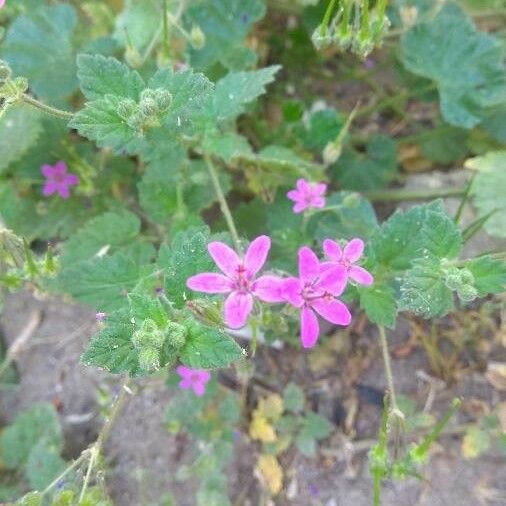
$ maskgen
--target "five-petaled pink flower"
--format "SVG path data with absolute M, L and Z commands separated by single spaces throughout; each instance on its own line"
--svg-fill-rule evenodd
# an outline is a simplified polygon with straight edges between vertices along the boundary
M 221 242 L 211 242 L 208 246 L 209 253 L 218 267 L 225 274 L 211 273 L 201 273 L 187 279 L 187 287 L 193 290 L 208 293 L 230 293 L 224 304 L 224 318 L 227 326 L 234 329 L 244 326 L 253 307 L 253 296 L 265 302 L 277 303 L 285 301 L 283 294 L 283 280 L 275 276 L 265 275 L 255 279 L 256 275 L 265 263 L 271 244 L 270 237 L 263 235 L 253 240 L 242 259 L 233 249 Z
M 287 197 L 294 202 L 293 211 L 295 213 L 300 213 L 308 208 L 321 208 L 325 206 L 325 200 L 324 195 L 328 186 L 324 183 L 311 183 L 303 179 L 298 179 L 296 183 L 296 189 L 291 190 L 287 193 Z
M 182 389 L 192 389 L 195 394 L 200 397 L 205 393 L 205 387 L 211 376 L 210 372 L 204 370 L 196 369 L 192 369 L 181 365 L 176 368 L 177 374 L 181 377 L 181 381 L 179 383 L 179 387 Z
M 351 321 L 351 315 L 346 305 L 335 297 L 342 294 L 346 286 L 347 278 L 346 268 L 341 265 L 332 266 L 326 269 L 322 269 L 319 260 L 313 251 L 307 247 L 301 247 L 298 253 L 299 278 L 292 277 L 284 280 L 284 294 L 287 301 L 294 306 L 300 309 L 301 343 L 304 348 L 311 348 L 316 344 L 319 334 L 319 324 L 315 311 L 326 320 L 337 325 L 348 325 Z
M 45 181 L 42 191 L 43 195 L 47 197 L 57 192 L 61 198 L 65 199 L 69 198 L 70 194 L 69 187 L 79 183 L 78 177 L 74 174 L 68 173 L 66 164 L 62 161 L 59 161 L 52 166 L 47 164 L 42 165 L 41 171 L 46 180 Z
M 330 239 L 326 239 L 323 243 L 323 248 L 326 258 L 330 261 L 322 263 L 322 269 L 326 269 L 340 264 L 346 268 L 347 276 L 359 284 L 367 286 L 371 285 L 374 280 L 372 275 L 366 270 L 358 265 L 354 265 L 362 255 L 364 248 L 364 243 L 361 239 L 355 238 L 346 243 L 343 250 L 338 243 Z

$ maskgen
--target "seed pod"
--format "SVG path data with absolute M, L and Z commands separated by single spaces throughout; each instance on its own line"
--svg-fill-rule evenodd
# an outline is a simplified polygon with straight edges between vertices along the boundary
M 201 49 L 205 46 L 206 38 L 204 33 L 198 25 L 193 25 L 190 34 L 190 38 L 192 47 L 196 50 L 200 50 Z

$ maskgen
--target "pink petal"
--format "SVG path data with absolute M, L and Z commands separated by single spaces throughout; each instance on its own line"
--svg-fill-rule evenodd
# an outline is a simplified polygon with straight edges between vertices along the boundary
M 322 195 L 326 192 L 327 188 L 327 184 L 323 183 L 318 183 L 314 185 L 313 194 L 321 196 Z
M 198 397 L 199 397 L 203 396 L 205 392 L 205 384 L 201 383 L 195 383 L 192 385 L 193 391 Z
M 196 373 L 200 382 L 205 385 L 209 380 L 210 380 L 211 376 L 210 372 L 205 370 L 198 370 L 200 371 L 196 371 Z
M 304 306 L 301 311 L 301 316 L 300 320 L 301 328 L 301 343 L 304 348 L 309 348 L 313 347 L 316 343 L 318 339 L 319 333 L 319 326 L 317 318 L 315 314 L 311 309 L 306 306 Z
M 310 193 L 311 189 L 310 185 L 305 179 L 301 178 L 299 179 L 298 179 L 296 183 L 296 187 L 301 193 L 306 194 Z
M 348 242 L 344 249 L 343 254 L 343 258 L 349 262 L 353 263 L 357 261 L 362 255 L 364 248 L 364 243 L 361 239 L 355 238 Z
M 258 278 L 251 286 L 252 293 L 262 301 L 270 303 L 279 303 L 285 301 L 285 279 L 275 276 L 264 275 Z M 298 279 L 297 284 L 298 286 Z
M 351 314 L 346 305 L 337 299 L 321 298 L 311 302 L 311 306 L 326 320 L 337 325 L 349 325 L 352 319 Z
M 326 257 L 330 260 L 338 262 L 342 259 L 342 250 L 340 246 L 337 242 L 330 239 L 325 239 L 323 242 L 323 250 Z
M 253 306 L 253 298 L 250 294 L 237 292 L 232 292 L 225 301 L 224 308 L 225 323 L 229 327 L 234 329 L 239 328 L 244 326 L 251 311 Z
M 232 291 L 233 284 L 230 279 L 223 275 L 215 273 L 201 273 L 188 278 L 185 285 L 192 290 L 207 293 L 227 293 Z
M 70 185 L 76 185 L 80 182 L 79 181 L 78 177 L 74 174 L 67 174 L 64 180 L 65 184 Z
M 359 266 L 353 266 L 348 270 L 349 277 L 359 284 L 367 286 L 373 284 L 374 279 L 372 275 L 368 271 L 363 268 Z
M 65 183 L 59 183 L 61 184 L 57 184 L 57 192 L 63 200 L 64 199 L 68 199 L 70 196 L 70 191 L 68 187 Z
M 47 181 L 44 185 L 42 190 L 42 194 L 47 197 L 53 194 L 58 190 L 58 186 L 55 182 L 51 181 Z
M 65 162 L 61 161 L 57 162 L 56 162 L 53 167 L 53 174 L 55 175 L 59 175 L 61 176 L 67 173 L 67 166 Z
M 323 208 L 325 205 L 325 198 L 321 197 L 313 197 L 311 201 L 311 206 L 314 208 Z
M 237 273 L 237 269 L 240 264 L 240 260 L 236 252 L 227 245 L 221 242 L 216 241 L 208 244 L 208 251 L 215 262 L 220 269 L 231 278 L 235 277 Z
M 291 190 L 286 193 L 287 198 L 295 202 L 299 202 L 299 201 L 303 200 L 303 195 L 297 190 Z
M 177 374 L 184 379 L 190 377 L 193 371 L 189 368 L 185 366 L 181 365 L 179 365 L 176 369 Z
M 47 164 L 45 164 L 40 167 L 41 172 L 45 178 L 52 178 L 54 175 L 54 170 L 52 166 Z
M 178 384 L 179 388 L 184 389 L 188 389 L 193 387 L 193 383 L 191 379 L 189 378 L 183 378 Z
M 292 209 L 295 214 L 298 214 L 305 210 L 305 209 L 309 207 L 309 205 L 307 202 L 303 201 L 304 202 L 297 202 L 293 207 L 293 209 Z
M 335 296 L 338 296 L 342 294 L 347 284 L 348 273 L 346 267 L 339 265 L 335 265 L 321 272 L 316 288 L 330 293 Z
M 292 277 L 293 278 L 288 278 L 283 281 L 283 295 L 286 300 L 291 304 L 296 307 L 300 307 L 304 301 L 301 295 L 301 284 L 299 279 Z
M 244 266 L 253 278 L 264 265 L 271 246 L 271 241 L 269 237 L 265 235 L 262 235 L 253 240 L 247 249 L 244 260 Z
M 301 247 L 298 252 L 298 263 L 299 275 L 302 281 L 313 281 L 319 274 L 320 270 L 320 266 L 319 261 L 315 253 L 308 247 Z

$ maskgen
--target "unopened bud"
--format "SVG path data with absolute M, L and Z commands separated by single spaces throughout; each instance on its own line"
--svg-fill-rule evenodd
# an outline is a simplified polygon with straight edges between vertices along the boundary
M 141 56 L 138 51 L 134 48 L 130 46 L 126 48 L 125 55 L 124 54 L 125 60 L 130 67 L 135 68 L 142 66 L 143 60 Z
M 130 119 L 132 116 L 138 109 L 136 102 L 131 99 L 125 99 L 118 103 L 117 113 L 120 117 L 126 121 Z
M 11 78 L 12 72 L 10 67 L 7 63 L 2 60 L 0 60 L 0 82 L 4 82 Z
M 20 95 L 24 93 L 28 90 L 29 85 L 28 80 L 24 77 L 18 77 L 13 80 L 13 82 L 14 86 Z
M 157 91 L 150 88 L 146 88 L 141 92 L 140 96 L 140 100 L 141 102 L 147 99 L 154 100 L 156 100 L 157 95 Z
M 160 354 L 158 350 L 154 348 L 147 347 L 139 350 L 138 361 L 139 359 L 139 365 L 141 369 L 147 372 L 157 371 L 160 367 Z
M 195 299 L 187 302 L 187 306 L 194 315 L 202 321 L 207 324 L 219 325 L 223 325 L 223 321 L 221 313 L 218 307 L 215 303 L 202 299 Z
M 173 98 L 171 93 L 169 91 L 162 88 L 158 88 L 155 92 L 155 100 L 158 107 L 161 112 L 165 111 L 170 107 Z
M 147 98 L 142 99 L 139 105 L 139 111 L 144 117 L 149 118 L 156 115 L 159 111 L 158 106 L 156 102 L 153 98 L 145 97 Z
M 324 50 L 328 48 L 332 45 L 333 41 L 333 37 L 326 32 L 325 30 L 322 34 L 322 28 L 320 24 L 313 33 L 311 39 L 314 45 L 317 50 Z
M 139 329 L 135 331 L 132 337 L 132 341 L 135 347 L 140 349 L 147 348 L 151 348 L 160 349 L 163 345 L 165 341 L 165 336 L 154 321 L 149 318 L 143 321 Z
M 141 130 L 145 120 L 144 116 L 138 111 L 131 116 L 127 119 L 127 123 L 132 129 L 137 130 Z
M 333 142 L 329 142 L 325 147 L 322 154 L 323 158 L 324 164 L 328 166 L 336 162 L 340 157 L 342 152 L 342 148 L 341 144 Z
M 166 328 L 167 342 L 172 346 L 177 349 L 182 347 L 185 344 L 187 335 L 187 330 L 185 326 L 174 322 L 169 322 Z
M 200 50 L 201 49 L 205 46 L 206 38 L 204 33 L 198 25 L 193 25 L 190 34 L 190 38 L 192 47 L 196 50 Z
M 477 298 L 478 297 L 478 293 L 475 287 L 471 285 L 463 285 L 457 289 L 457 294 L 459 298 L 462 302 L 470 302 Z

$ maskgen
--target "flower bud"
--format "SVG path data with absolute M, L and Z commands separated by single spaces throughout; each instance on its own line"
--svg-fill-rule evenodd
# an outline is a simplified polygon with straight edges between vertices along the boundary
M 139 350 L 138 358 L 140 367 L 143 371 L 150 372 L 155 371 L 160 369 L 160 354 L 158 350 L 150 347 L 146 347 Z
M 140 328 L 133 333 L 132 340 L 135 347 L 140 349 L 149 348 L 154 348 L 158 350 L 162 347 L 165 341 L 165 335 L 158 327 L 152 319 L 148 318 L 142 322 Z
M 138 110 L 137 104 L 131 99 L 125 99 L 120 101 L 117 108 L 117 113 L 122 119 L 126 121 L 130 119 L 134 113 Z
M 471 285 L 461 285 L 457 290 L 457 294 L 459 298 L 462 302 L 470 302 L 477 298 L 478 297 L 478 293 L 475 287 Z
M 158 106 L 156 102 L 153 98 L 147 97 L 142 99 L 139 105 L 139 111 L 144 118 L 149 118 L 155 116 L 159 111 Z
M 141 102 L 147 99 L 154 100 L 156 100 L 157 96 L 157 90 L 154 90 L 150 88 L 146 88 L 141 92 L 140 96 L 140 100 Z
M 193 25 L 190 34 L 190 38 L 192 47 L 196 50 L 200 50 L 201 49 L 205 46 L 206 38 L 204 33 L 198 25 Z
M 24 77 L 18 77 L 13 80 L 14 87 L 16 88 L 16 89 L 19 95 L 21 95 L 27 91 L 29 86 L 28 80 Z
M 161 112 L 165 111 L 170 107 L 173 98 L 171 93 L 169 91 L 162 88 L 155 89 L 155 100 L 158 107 Z
M 194 315 L 203 322 L 207 324 L 218 325 L 223 325 L 223 320 L 221 312 L 216 304 L 207 300 L 201 299 L 195 299 L 187 302 L 187 306 Z
M 185 344 L 187 335 L 187 328 L 183 325 L 179 324 L 175 322 L 169 322 L 166 328 L 166 334 L 168 343 L 176 349 L 181 348 Z
M 139 112 L 141 111 L 136 111 L 134 114 L 127 119 L 127 124 L 133 129 L 138 131 L 142 129 L 145 120 L 144 116 Z
M 313 33 L 311 39 L 316 49 L 320 51 L 328 48 L 332 45 L 333 41 L 333 37 L 329 35 L 326 31 L 322 33 L 322 28 L 320 24 Z
M 329 142 L 325 147 L 322 154 L 324 163 L 326 166 L 330 165 L 334 163 L 338 160 L 341 155 L 342 151 L 342 147 L 340 143 L 333 142 Z

